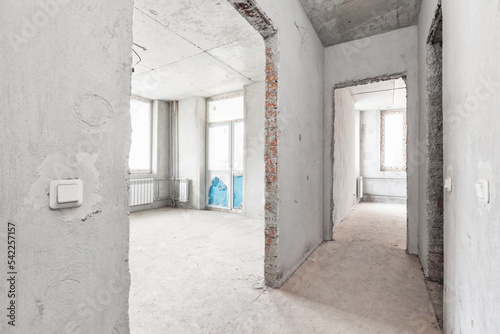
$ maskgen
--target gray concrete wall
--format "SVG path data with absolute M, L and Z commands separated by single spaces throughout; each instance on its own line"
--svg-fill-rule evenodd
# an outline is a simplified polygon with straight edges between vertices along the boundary
M 419 83 L 419 120 L 418 129 L 419 135 L 418 150 L 418 154 L 415 159 L 418 167 L 419 180 L 421 180 L 418 197 L 419 225 L 418 229 L 419 251 L 419 256 L 425 275 L 428 276 L 428 265 L 429 231 L 426 220 L 427 212 L 426 208 L 427 198 L 425 182 L 427 177 L 427 134 L 426 130 L 427 124 L 426 106 L 427 94 L 426 80 L 427 76 L 427 39 L 429 35 L 432 22 L 437 8 L 438 0 L 423 1 L 419 18 L 418 29 L 418 49 Z
M 334 155 L 333 178 L 333 220 L 335 229 L 345 217 L 352 209 L 357 202 L 356 191 L 356 186 L 357 178 L 355 162 L 355 128 L 356 112 L 353 98 L 348 88 L 335 90 L 335 110 Z
M 245 87 L 245 154 L 244 201 L 244 212 L 248 217 L 264 218 L 264 213 L 265 200 L 264 196 L 265 182 L 264 148 L 265 142 L 264 132 L 265 114 L 265 83 L 257 83 Z
M 42 7 L 39 2 L 22 1 L 1 5 L 3 59 L 0 66 L 3 79 L 0 83 L 3 107 L 0 117 L 0 138 L 2 157 L 0 161 L 0 225 L 2 236 L 0 243 L 0 256 L 3 260 L 0 289 L 2 308 L 1 333 L 128 333 L 128 296 L 130 280 L 128 264 L 128 248 L 129 226 L 127 189 L 128 169 L 127 158 L 130 146 L 131 129 L 129 112 L 132 34 L 132 1 L 116 1 L 89 0 L 84 2 L 51 1 L 52 6 Z M 58 210 L 49 209 L 49 184 L 53 179 L 80 178 L 84 186 L 83 205 L 77 208 Z M 14 268 L 7 270 L 7 223 L 15 224 L 16 262 Z M 11 270 L 17 272 L 15 283 L 16 299 L 7 297 L 6 272 Z M 7 303 L 15 299 L 16 315 L 15 327 L 7 324 Z
M 445 192 L 445 241 L 445 286 L 444 307 L 445 333 L 500 333 L 500 328 L 500 265 L 500 233 L 498 196 L 500 189 L 498 178 L 500 174 L 500 155 L 498 147 L 498 130 L 500 126 L 500 66 L 500 40 L 497 33 L 500 29 L 500 9 L 498 1 L 476 1 L 458 0 L 453 2 L 445 1 L 443 5 L 444 31 L 443 39 L 444 139 L 444 175 L 452 178 L 452 193 Z M 475 184 L 480 178 L 490 181 L 491 201 L 488 205 L 480 203 L 475 195 Z
M 380 116 L 380 110 L 370 110 L 368 111 L 361 111 L 361 176 L 363 176 L 364 190 L 364 199 L 380 201 L 387 200 L 395 200 L 400 199 L 404 201 L 406 197 L 406 172 L 381 171 L 381 148 L 380 133 L 381 129 Z M 382 197 L 388 197 L 386 200 Z
M 323 69 L 324 49 L 300 4 L 297 0 L 258 0 L 257 2 L 269 17 L 277 31 L 278 54 L 274 55 L 278 65 L 278 129 L 276 134 L 278 138 L 278 188 L 271 205 L 277 202 L 276 214 L 269 212 L 268 226 L 276 224 L 277 230 L 277 242 L 273 246 L 278 245 L 277 257 L 266 264 L 274 269 L 268 272 L 276 272 L 276 278 L 267 280 L 277 287 L 282 284 L 323 240 L 323 185 L 324 185 L 322 160 L 323 134 L 322 128 L 323 118 Z M 295 24 L 306 29 L 308 37 L 304 40 L 304 31 L 297 29 Z
M 327 48 L 325 52 L 325 104 L 324 135 L 325 139 L 324 166 L 325 175 L 324 212 L 325 217 L 330 217 L 332 210 L 331 196 L 332 182 L 332 160 L 330 140 L 332 136 L 333 122 L 333 90 L 336 85 L 343 83 L 348 83 L 398 73 L 405 73 L 407 77 L 408 101 L 407 114 L 408 130 L 408 251 L 412 254 L 418 253 L 418 189 L 419 185 L 417 165 L 414 157 L 418 152 L 418 89 L 417 44 L 417 28 L 414 26 L 350 42 Z M 331 225 L 325 223 L 325 239 L 331 239 Z
M 131 212 L 152 209 L 171 205 L 172 201 L 163 199 L 172 197 L 172 182 L 165 180 L 161 180 L 167 178 L 171 178 L 172 164 L 170 136 L 171 129 L 170 124 L 170 107 L 168 101 L 156 100 L 153 103 L 153 112 L 156 116 L 156 133 L 153 137 L 154 142 L 153 149 L 156 153 L 156 158 L 152 163 L 157 167 L 153 167 L 153 173 L 149 174 L 130 174 L 131 179 L 151 178 L 155 179 L 155 193 L 154 192 L 155 201 L 150 204 L 129 207 Z
M 178 112 L 178 134 L 179 178 L 186 178 L 190 179 L 189 192 L 189 201 L 186 203 L 177 202 L 177 206 L 180 207 L 200 210 L 206 207 L 206 157 L 205 153 L 206 149 L 206 98 L 194 97 L 179 101 Z

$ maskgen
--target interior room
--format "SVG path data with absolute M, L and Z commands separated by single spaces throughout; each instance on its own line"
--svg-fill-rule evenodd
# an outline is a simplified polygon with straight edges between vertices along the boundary
M 227 2 L 214 1 L 185 4 L 174 1 L 137 1 L 133 3 L 133 62 L 131 112 L 132 139 L 129 160 L 130 171 L 129 204 L 131 213 L 130 254 L 131 287 L 129 300 L 130 328 L 133 333 L 218 331 L 237 314 L 238 306 L 250 302 L 260 294 L 264 285 L 263 269 L 264 193 L 264 153 L 265 51 L 263 37 Z M 210 292 L 214 284 L 226 298 L 222 298 Z M 200 279 L 206 282 L 205 289 L 200 284 Z
M 129 0 L 115 1 L 23 0 L 1 4 L 1 97 L 4 107 L 0 117 L 0 188 L 0 259 L 1 333 L 447 333 L 500 333 L 500 274 L 498 184 L 499 158 L 496 132 L 500 127 L 500 38 L 500 10 L 498 1 L 436 0 Z M 377 92 L 383 101 L 367 102 Z

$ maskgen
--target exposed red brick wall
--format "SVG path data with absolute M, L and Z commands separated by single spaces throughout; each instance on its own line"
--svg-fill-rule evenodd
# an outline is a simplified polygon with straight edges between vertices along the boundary
M 277 225 L 278 215 L 278 204 L 279 200 L 278 193 L 278 179 L 279 175 L 278 152 L 279 133 L 278 126 L 278 116 L 279 112 L 278 103 L 278 91 L 279 87 L 278 80 L 278 64 L 277 33 L 270 20 L 257 5 L 254 0 L 228 0 L 240 13 L 264 38 L 266 47 L 266 68 L 265 135 L 265 178 L 266 182 L 265 195 L 265 278 L 266 284 L 273 287 L 277 286 L 279 282 L 278 253 L 278 246 L 279 230 Z

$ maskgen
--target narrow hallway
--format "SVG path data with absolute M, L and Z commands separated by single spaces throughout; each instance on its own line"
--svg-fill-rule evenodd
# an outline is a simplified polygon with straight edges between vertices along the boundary
M 406 206 L 401 204 L 369 203 L 360 203 L 345 219 L 334 233 L 334 242 L 323 243 L 280 290 L 327 305 L 337 312 L 341 311 L 350 317 L 342 320 L 352 322 L 345 329 L 334 333 L 436 333 L 440 332 L 427 292 L 419 260 L 416 256 L 406 254 Z
M 231 324 L 225 333 L 281 333 L 394 334 L 413 333 L 426 334 L 441 333 L 427 292 L 419 260 L 416 256 L 406 254 L 405 247 L 406 221 L 405 204 L 361 203 L 350 213 L 334 233 L 335 241 L 323 243 L 280 289 L 267 289 Z

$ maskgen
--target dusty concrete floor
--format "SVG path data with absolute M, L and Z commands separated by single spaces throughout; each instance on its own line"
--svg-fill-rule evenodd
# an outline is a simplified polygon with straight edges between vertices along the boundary
M 335 241 L 322 244 L 281 289 L 263 288 L 263 221 L 228 213 L 171 209 L 162 209 L 131 214 L 130 264 L 132 279 L 130 298 L 130 325 L 132 334 L 181 333 L 383 333 L 439 333 L 438 326 L 431 306 L 417 257 L 406 255 L 404 250 L 406 229 L 404 205 L 364 203 L 355 208 L 334 234 Z

